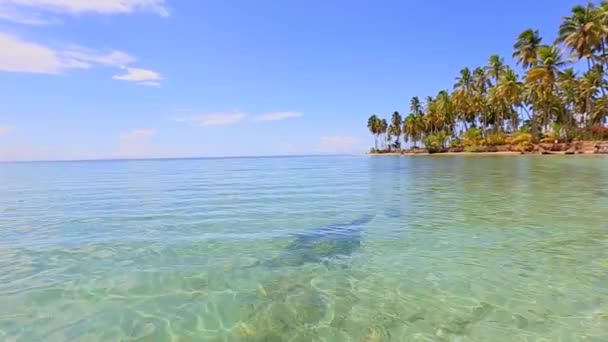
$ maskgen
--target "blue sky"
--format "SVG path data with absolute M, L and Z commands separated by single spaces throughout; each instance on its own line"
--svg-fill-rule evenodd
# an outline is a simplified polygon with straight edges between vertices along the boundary
M 432 95 L 441 89 L 450 88 L 460 68 L 484 65 L 490 54 L 499 53 L 509 62 L 515 37 L 526 28 L 539 29 L 546 42 L 553 41 L 562 16 L 577 2 L 561 0 L 525 1 L 456 1 L 266 0 L 262 1 L 200 0 L 0 0 L 0 160 L 224 156 L 363 152 L 374 142 L 365 129 L 366 120 L 372 113 L 387 117 L 396 110 L 406 114 L 410 97 Z

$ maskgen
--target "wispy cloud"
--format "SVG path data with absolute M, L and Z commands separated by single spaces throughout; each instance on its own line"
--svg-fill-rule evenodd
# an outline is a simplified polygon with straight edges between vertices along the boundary
M 337 135 L 333 136 L 325 136 L 320 138 L 319 144 L 317 150 L 321 152 L 336 153 L 340 153 L 351 152 L 353 149 L 356 141 L 354 137 L 350 136 L 342 135 Z
M 107 52 L 102 52 L 79 46 L 74 46 L 64 49 L 55 49 L 38 43 L 25 41 L 16 36 L 0 33 L 0 71 L 18 73 L 60 74 L 67 71 L 77 69 L 89 69 L 95 67 L 106 67 L 126 69 L 126 74 L 114 76 L 115 79 L 131 81 L 140 83 L 145 82 L 156 82 L 156 86 L 161 79 L 160 73 L 150 70 L 130 67 L 129 65 L 135 62 L 135 58 L 124 52 L 115 50 Z
M 59 73 L 70 66 L 66 62 L 61 60 L 57 53 L 51 49 L 35 43 L 26 42 L 15 37 L 6 34 L 0 33 L 0 71 L 17 72 L 55 74 Z
M 154 71 L 145 69 L 137 68 L 126 68 L 126 73 L 119 75 L 112 76 L 114 79 L 119 80 L 134 82 L 144 85 L 159 86 L 161 78 L 160 74 Z
M 303 113 L 299 112 L 288 111 L 286 112 L 275 112 L 265 113 L 255 116 L 254 119 L 256 121 L 276 121 L 300 117 L 304 115 Z
M 245 119 L 247 115 L 246 113 L 238 112 L 231 113 L 209 113 L 178 118 L 175 118 L 174 121 L 187 123 L 198 126 L 218 126 L 234 124 L 239 122 Z
M 152 129 L 136 129 L 123 134 L 120 137 L 121 140 L 132 140 L 143 139 L 151 137 L 155 135 L 156 135 L 156 131 Z
M 9 133 L 15 130 L 15 126 L 5 125 L 0 125 L 0 135 L 8 134 Z
M 126 14 L 139 11 L 146 12 L 151 12 L 163 17 L 169 16 L 169 11 L 166 6 L 164 0 L 0 0 L 0 19 L 6 20 L 22 24 L 29 24 L 36 25 L 54 23 L 58 22 L 57 15 L 78 15 L 86 13 L 93 13 L 106 15 L 117 14 Z
M 43 25 L 56 24 L 60 22 L 57 18 L 47 17 L 33 11 L 28 11 L 26 12 L 6 2 L 7 1 L 0 0 L 0 20 L 4 20 L 9 21 L 20 24 L 29 25 Z
M 76 46 L 64 51 L 57 52 L 62 59 L 69 61 L 79 63 L 82 65 L 89 67 L 97 65 L 102 66 L 107 66 L 120 68 L 124 68 L 137 60 L 135 58 L 124 52 L 115 50 L 107 53 L 101 53 L 92 49 Z

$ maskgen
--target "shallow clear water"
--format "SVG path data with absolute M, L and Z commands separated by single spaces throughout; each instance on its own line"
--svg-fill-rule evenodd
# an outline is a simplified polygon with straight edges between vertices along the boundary
M 420 156 L 412 157 L 315 157 L 32 163 L 0 164 L 0 341 L 495 341 L 607 341 L 608 333 L 608 159 L 599 157 L 539 156 Z

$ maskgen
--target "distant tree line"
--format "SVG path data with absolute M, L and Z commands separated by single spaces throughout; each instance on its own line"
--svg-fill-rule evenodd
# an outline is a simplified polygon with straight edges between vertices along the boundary
M 376 115 L 369 117 L 367 126 L 374 139 L 375 151 L 398 149 L 406 142 L 415 147 L 423 145 L 429 148 L 440 148 L 451 146 L 499 145 L 507 142 L 532 143 L 547 141 L 569 142 L 573 140 L 608 140 L 608 128 L 606 124 L 608 116 L 608 83 L 606 78 L 608 69 L 608 2 L 602 2 L 598 5 L 590 2 L 585 6 L 576 6 L 572 8 L 570 15 L 563 18 L 556 41 L 552 43 L 545 43 L 537 30 L 527 29 L 518 36 L 513 48 L 513 58 L 523 72 L 521 76 L 498 55 L 491 55 L 486 65 L 472 69 L 465 67 L 456 78 L 452 90 L 441 90 L 434 96 L 429 96 L 423 101 L 414 96 L 410 102 L 409 114 L 404 118 L 397 112 L 393 113 L 389 121 Z M 574 66 L 580 65 L 583 72 L 576 72 Z

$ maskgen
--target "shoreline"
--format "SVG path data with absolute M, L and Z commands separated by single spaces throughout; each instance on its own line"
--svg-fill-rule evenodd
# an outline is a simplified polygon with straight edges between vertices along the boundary
M 500 155 L 589 155 L 608 156 L 608 142 L 588 141 L 580 141 L 575 143 L 545 143 L 529 145 L 527 149 L 512 145 L 503 145 L 487 147 L 480 146 L 478 151 L 463 151 L 461 147 L 457 149 L 452 148 L 450 149 L 446 148 L 440 151 L 431 153 L 428 149 L 424 148 L 401 150 L 390 152 L 368 152 L 367 155 L 376 156 L 404 156 L 427 155 Z
M 587 156 L 604 156 L 608 157 L 608 154 L 589 152 L 568 153 L 565 151 L 561 151 L 542 153 L 535 152 L 525 153 L 513 151 L 500 151 L 498 152 L 439 152 L 435 153 L 423 152 L 401 152 L 379 153 L 366 153 L 366 155 L 373 156 L 429 156 L 442 155 L 451 156 L 455 155 L 466 156 L 490 156 L 494 155 L 511 156 L 536 156 L 566 155 L 570 156 L 574 155 Z

